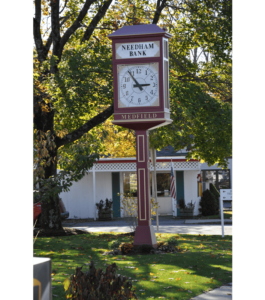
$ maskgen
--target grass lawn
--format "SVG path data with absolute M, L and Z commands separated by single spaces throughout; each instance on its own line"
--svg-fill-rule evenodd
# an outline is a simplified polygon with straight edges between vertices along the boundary
M 82 271 L 86 272 L 89 269 L 88 264 L 92 258 L 97 268 L 101 268 L 105 271 L 107 265 L 115 262 L 118 267 L 117 274 L 125 275 L 131 278 L 133 284 L 136 288 L 136 293 L 139 299 L 189 299 L 206 291 L 220 286 L 226 283 L 232 282 L 232 236 L 225 236 L 223 239 L 221 236 L 199 235 L 156 234 L 157 241 L 166 241 L 169 237 L 174 236 L 178 241 L 178 246 L 185 251 L 177 254 L 143 255 L 137 255 L 127 256 L 117 255 L 116 257 L 109 255 L 103 256 L 102 253 L 109 249 L 109 245 L 114 239 L 123 242 L 133 242 L 133 237 L 121 237 L 119 233 L 104 234 L 102 233 L 89 233 L 76 236 L 45 238 L 38 237 L 34 245 L 34 256 L 39 257 L 50 257 L 52 262 L 52 289 L 53 299 L 66 299 L 63 284 L 64 279 L 69 278 L 74 272 L 76 267 L 84 266 Z
M 217 215 L 207 216 L 203 216 L 199 219 L 221 219 L 218 214 Z M 232 218 L 232 211 L 224 211 L 224 219 L 228 219 Z

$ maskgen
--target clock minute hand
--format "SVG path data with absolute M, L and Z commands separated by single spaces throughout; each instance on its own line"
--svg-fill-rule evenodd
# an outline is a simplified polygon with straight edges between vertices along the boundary
M 134 87 L 138 87 L 142 92 L 143 88 L 142 87 L 132 75 L 129 70 L 128 72 L 130 76 L 131 76 L 135 83 L 136 83 Z
M 151 84 L 138 84 L 141 86 L 149 86 Z M 137 87 L 136 83 L 134 86 L 133 84 L 133 87 Z

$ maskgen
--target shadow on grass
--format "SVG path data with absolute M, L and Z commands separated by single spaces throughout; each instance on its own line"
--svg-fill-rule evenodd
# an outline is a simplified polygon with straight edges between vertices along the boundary
M 153 295 L 155 298 L 163 296 L 169 299 L 188 299 L 200 294 L 206 290 L 215 288 L 232 281 L 231 272 L 232 262 L 231 255 L 226 253 L 231 253 L 232 236 L 227 236 L 223 239 L 219 236 L 180 235 L 174 234 L 156 234 L 158 241 L 164 240 L 170 236 L 178 236 L 178 246 L 182 249 L 188 249 L 188 252 L 173 254 L 137 255 L 131 255 L 124 256 L 120 255 L 114 256 L 109 255 L 103 256 L 102 253 L 108 248 L 108 244 L 115 239 L 121 242 L 133 242 L 133 237 L 120 236 L 119 234 L 105 234 L 96 233 L 77 236 L 52 238 L 41 238 L 36 241 L 34 251 L 37 256 L 43 256 L 52 258 L 52 267 L 53 279 L 52 283 L 53 289 L 52 293 L 61 298 L 57 299 L 65 299 L 65 295 L 62 282 L 75 272 L 76 267 L 83 266 L 82 272 L 86 272 L 89 268 L 88 265 L 92 258 L 97 268 L 102 268 L 104 272 L 107 265 L 115 262 L 118 267 L 117 274 L 121 274 L 131 278 L 133 284 L 136 288 L 136 293 L 140 299 L 148 299 Z M 134 269 L 127 267 L 135 267 Z

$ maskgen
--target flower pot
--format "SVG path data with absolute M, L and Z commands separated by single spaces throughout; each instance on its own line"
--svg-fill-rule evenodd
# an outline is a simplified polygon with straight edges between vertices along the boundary
M 100 210 L 98 214 L 99 216 L 98 220 L 102 220 L 103 221 L 108 220 L 112 220 L 112 210 L 110 209 L 108 210 Z
M 193 213 L 194 209 L 180 209 L 180 217 L 183 218 L 193 218 Z

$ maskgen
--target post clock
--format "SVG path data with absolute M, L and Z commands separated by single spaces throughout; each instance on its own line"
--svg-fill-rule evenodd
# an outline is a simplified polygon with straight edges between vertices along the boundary
M 170 114 L 169 91 L 169 66 L 168 41 L 171 35 L 156 25 L 155 24 L 143 25 L 125 26 L 114 32 L 108 36 L 112 41 L 113 67 L 114 101 L 114 124 L 127 128 L 135 130 L 136 136 L 137 195 L 138 203 L 138 225 L 135 232 L 134 245 L 149 244 L 157 247 L 156 239 L 153 227 L 151 224 L 151 205 L 150 201 L 149 136 L 148 131 L 171 123 Z

